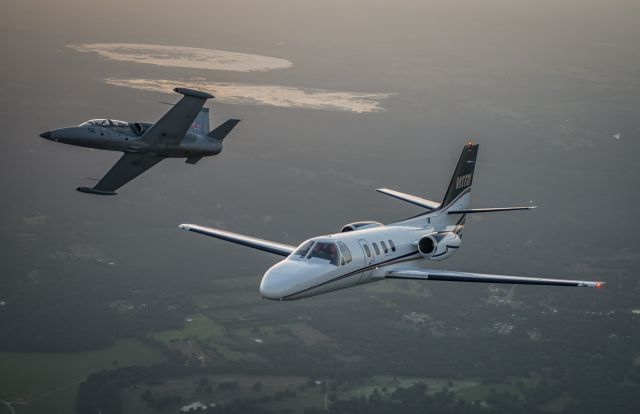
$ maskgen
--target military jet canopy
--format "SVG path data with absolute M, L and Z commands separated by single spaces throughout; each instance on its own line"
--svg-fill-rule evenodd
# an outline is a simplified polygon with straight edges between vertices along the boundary
M 91 126 L 103 127 L 107 128 L 112 127 L 128 127 L 129 123 L 124 121 L 108 119 L 93 119 L 84 122 L 78 125 L 82 127 Z

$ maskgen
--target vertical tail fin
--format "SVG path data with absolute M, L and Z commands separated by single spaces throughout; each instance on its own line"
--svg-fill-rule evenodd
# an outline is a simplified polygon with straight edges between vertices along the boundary
M 229 119 L 217 127 L 208 134 L 208 137 L 215 140 L 222 141 L 235 127 L 240 121 L 239 119 Z
M 462 210 L 468 207 L 470 199 L 470 195 L 478 149 L 479 145 L 469 141 L 464 147 L 442 203 L 440 209 L 445 210 Z M 466 220 L 466 214 L 456 215 L 447 215 L 446 220 L 448 224 L 447 229 L 462 237 L 462 233 Z
M 194 120 L 190 128 L 189 132 L 194 133 L 200 135 L 204 135 L 208 133 L 210 125 L 209 122 L 209 108 L 203 107 L 198 114 Z
M 444 210 L 455 206 L 455 209 L 463 209 L 468 207 L 470 196 L 469 196 L 472 184 L 475 165 L 479 145 L 469 142 L 464 147 L 446 193 L 442 202 L 440 209 Z

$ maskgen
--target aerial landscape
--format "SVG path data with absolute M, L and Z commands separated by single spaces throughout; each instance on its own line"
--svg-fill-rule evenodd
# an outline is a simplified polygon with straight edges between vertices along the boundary
M 0 76 L 0 126 L 3 132 L 0 184 L 3 206 L 0 228 L 0 414 L 73 413 L 82 414 L 269 413 L 632 413 L 640 409 L 640 227 L 635 216 L 640 202 L 638 162 L 640 151 L 640 2 L 629 0 L 506 1 L 380 0 L 219 0 L 86 2 L 78 0 L 6 0 L 0 6 Z M 602 289 L 491 283 L 461 283 L 427 280 L 386 280 L 298 300 L 268 300 L 260 286 L 264 273 L 285 258 L 180 230 L 185 222 L 296 246 L 313 237 L 341 232 L 342 226 L 367 220 L 388 224 L 424 214 L 426 209 L 379 194 L 375 189 L 388 188 L 441 202 L 463 148 L 479 143 L 470 207 L 537 206 L 532 210 L 466 215 L 463 242 L 449 259 L 428 265 L 438 270 L 604 282 Z M 121 120 L 126 125 L 156 123 L 192 91 L 200 91 L 210 130 L 233 121 L 222 151 L 210 151 L 202 157 L 167 158 L 107 195 L 79 193 L 75 188 L 96 188 L 122 154 L 54 142 L 39 135 L 99 119 Z

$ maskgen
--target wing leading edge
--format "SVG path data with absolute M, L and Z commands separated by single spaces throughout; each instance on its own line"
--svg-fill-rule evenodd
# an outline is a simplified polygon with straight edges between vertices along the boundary
M 296 246 L 275 242 L 222 230 L 193 224 L 181 224 L 179 228 L 189 231 L 212 237 L 231 242 L 281 256 L 289 256 L 296 248 Z
M 165 158 L 150 154 L 141 154 L 125 153 L 112 167 L 94 188 L 84 187 L 79 187 L 76 189 L 80 192 L 103 195 L 116 195 L 115 191 L 119 188 L 155 165 Z
M 553 279 L 530 277 L 498 275 L 437 270 L 393 270 L 385 273 L 385 278 L 394 279 L 429 280 L 463 282 L 490 283 L 523 284 L 536 285 L 570 286 L 571 287 L 592 287 L 599 288 L 603 286 L 605 282 L 595 281 L 585 281 L 561 279 Z
M 207 99 L 213 98 L 213 96 L 205 92 L 184 88 L 175 88 L 174 91 L 183 95 L 183 98 L 177 103 L 166 113 L 150 128 L 145 133 L 141 139 L 150 144 L 160 144 L 175 145 L 180 143 L 198 115 L 204 104 Z

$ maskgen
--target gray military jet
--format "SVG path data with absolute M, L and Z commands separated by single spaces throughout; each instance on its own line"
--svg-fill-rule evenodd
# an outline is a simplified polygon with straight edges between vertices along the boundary
M 186 158 L 186 163 L 195 164 L 203 157 L 219 154 L 222 149 L 222 142 L 227 135 L 241 120 L 231 119 L 209 132 L 209 110 L 203 107 L 205 101 L 213 96 L 205 92 L 184 88 L 175 88 L 174 91 L 183 95 L 182 99 L 177 103 L 156 123 L 135 122 L 131 123 L 109 119 L 94 119 L 83 123 L 78 126 L 64 128 L 43 132 L 40 136 L 48 140 L 73 145 L 98 149 L 124 152 L 124 154 L 99 182 L 93 187 L 77 187 L 80 192 L 102 195 L 115 195 L 117 189 L 166 158 Z

